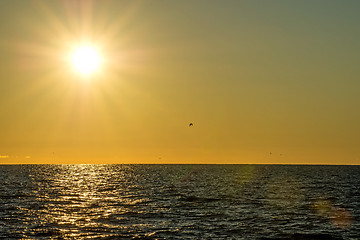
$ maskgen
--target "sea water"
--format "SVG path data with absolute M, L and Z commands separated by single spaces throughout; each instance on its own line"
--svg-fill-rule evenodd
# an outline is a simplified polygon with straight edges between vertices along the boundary
M 0 238 L 13 239 L 202 239 L 360 239 L 360 166 L 264 165 L 0 165 Z

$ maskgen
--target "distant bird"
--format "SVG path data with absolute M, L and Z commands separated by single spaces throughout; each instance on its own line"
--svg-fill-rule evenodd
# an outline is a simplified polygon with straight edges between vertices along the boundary
M 189 122 L 189 127 L 192 127 L 193 125 L 192 121 L 190 124 Z

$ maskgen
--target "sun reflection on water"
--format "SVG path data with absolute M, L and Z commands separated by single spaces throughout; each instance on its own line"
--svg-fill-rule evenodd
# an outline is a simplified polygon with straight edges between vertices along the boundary
M 52 203 L 52 209 L 50 213 L 51 221 L 61 226 L 64 232 L 72 232 L 71 236 L 78 236 L 78 228 L 88 228 L 109 227 L 108 223 L 102 223 L 102 219 L 106 218 L 115 213 L 122 211 L 119 207 L 121 201 L 129 201 L 131 200 L 122 198 L 120 193 L 122 189 L 116 188 L 108 182 L 111 177 L 107 174 L 106 165 L 63 165 L 62 168 L 54 178 L 58 187 L 58 191 L 57 198 L 49 200 L 50 204 Z M 117 181 L 121 181 L 121 176 L 117 175 Z

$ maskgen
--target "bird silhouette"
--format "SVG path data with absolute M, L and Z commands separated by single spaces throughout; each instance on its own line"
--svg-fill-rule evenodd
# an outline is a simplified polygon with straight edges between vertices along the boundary
M 193 123 L 189 123 L 189 127 L 192 127 L 193 125 Z

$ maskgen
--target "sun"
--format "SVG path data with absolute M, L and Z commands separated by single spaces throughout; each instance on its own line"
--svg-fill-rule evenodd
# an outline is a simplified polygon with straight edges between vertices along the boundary
M 76 49 L 75 50 L 72 55 L 72 62 L 76 70 L 81 74 L 85 75 L 89 75 L 95 72 L 99 68 L 101 60 L 97 50 L 94 47 L 85 45 L 81 46 Z

